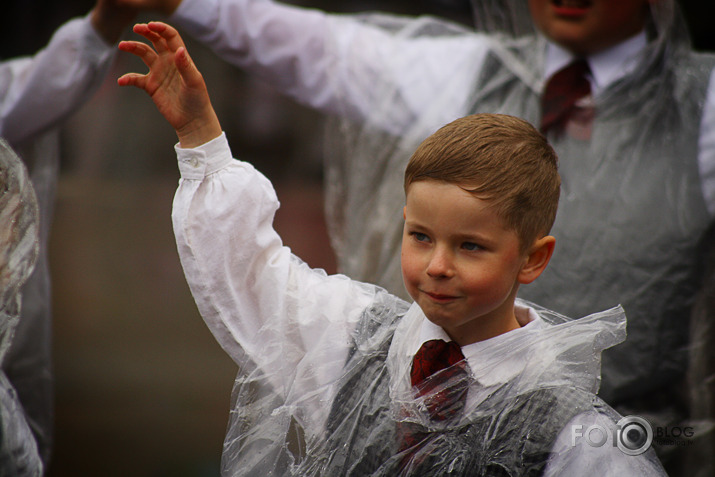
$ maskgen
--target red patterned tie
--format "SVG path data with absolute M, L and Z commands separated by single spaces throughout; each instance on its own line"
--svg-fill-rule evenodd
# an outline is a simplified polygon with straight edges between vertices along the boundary
M 418 397 L 426 396 L 425 401 L 431 419 L 441 421 L 452 417 L 461 411 L 464 406 L 468 385 L 467 378 L 468 374 L 466 361 L 459 345 L 453 341 L 447 342 L 440 340 L 431 340 L 424 343 L 414 357 L 411 378 L 412 385 L 416 388 Z
M 431 340 L 424 343 L 414 357 L 411 373 L 411 382 L 416 393 L 416 397 L 424 397 L 428 413 L 431 419 L 437 421 L 443 421 L 458 416 L 464 407 L 469 384 L 468 379 L 469 374 L 468 365 L 458 344 L 452 341 L 448 342 L 441 340 Z M 424 456 L 418 456 L 422 441 L 429 435 L 423 427 L 407 422 L 399 422 L 398 427 L 398 435 L 400 443 L 400 452 L 407 451 L 402 460 L 400 467 L 404 470 L 408 465 L 417 466 Z
M 591 87 L 587 76 L 590 72 L 587 61 L 583 59 L 577 59 L 553 75 L 547 82 L 542 98 L 542 111 L 541 132 L 545 134 L 552 129 L 559 134 L 563 132 L 569 120 L 577 109 L 577 101 L 591 94 Z

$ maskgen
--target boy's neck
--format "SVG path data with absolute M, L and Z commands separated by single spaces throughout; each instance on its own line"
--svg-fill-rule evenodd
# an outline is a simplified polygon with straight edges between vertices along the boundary
M 529 313 L 529 309 L 524 307 L 514 307 L 514 321 L 507 326 L 500 329 L 485 333 L 477 339 L 470 340 L 456 334 L 448 332 L 446 329 L 432 322 L 425 316 L 424 322 L 420 334 L 420 339 L 422 342 L 434 339 L 453 340 L 462 347 L 472 344 L 489 340 L 505 334 L 509 332 L 527 325 L 533 320 Z
M 462 347 L 473 343 L 485 341 L 512 331 L 521 327 L 517 319 L 512 306 L 511 313 L 505 317 L 503 316 L 492 319 L 489 317 L 482 317 L 484 320 L 479 328 L 475 330 L 471 329 L 465 332 L 459 327 L 444 330 L 450 338 Z

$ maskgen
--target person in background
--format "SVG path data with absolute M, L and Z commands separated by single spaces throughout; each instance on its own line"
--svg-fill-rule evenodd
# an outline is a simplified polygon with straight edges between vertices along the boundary
M 0 221 L 3 225 L 0 229 L 0 360 L 4 359 L 11 345 L 20 316 L 21 304 L 21 289 L 33 270 L 38 255 L 39 241 L 39 220 L 37 199 L 24 164 L 4 140 L 0 140 L 0 191 Z M 18 399 L 16 391 L 4 372 L 0 368 L 0 475 L 36 477 L 43 475 L 43 464 L 39 454 L 36 440 L 27 421 L 26 414 Z
M 136 15 L 136 9 L 118 4 L 117 0 L 97 0 L 93 9 L 83 18 L 74 19 L 59 27 L 47 45 L 33 56 L 0 60 L 0 135 L 18 154 L 29 171 L 39 205 L 39 254 L 35 269 L 22 290 L 22 313 L 10 348 L 2 361 L 2 369 L 14 387 L 36 440 L 39 453 L 46 465 L 49 459 L 52 445 L 53 395 L 51 356 L 51 305 L 47 250 L 48 237 L 59 166 L 59 128 L 64 120 L 90 99 L 105 77 L 116 50 L 113 46 Z

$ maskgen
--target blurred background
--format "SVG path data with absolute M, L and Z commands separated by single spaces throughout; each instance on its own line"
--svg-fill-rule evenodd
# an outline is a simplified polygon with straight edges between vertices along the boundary
M 56 426 L 54 456 L 48 476 L 217 476 L 236 365 L 220 349 L 201 320 L 184 279 L 175 247 L 170 218 L 171 202 L 179 178 L 173 148 L 177 138 L 142 91 L 116 87 L 116 78 L 127 71 L 145 72 L 144 64 L 129 55 L 119 54 L 102 88 L 63 128 L 63 162 L 50 245 L 53 285 L 54 335 L 53 351 L 56 380 Z M 225 64 L 206 49 L 187 38 L 189 50 L 204 76 L 235 156 L 250 161 L 273 181 L 282 204 L 275 225 L 287 245 L 311 265 L 334 272 L 335 263 L 326 234 L 322 205 L 322 116 L 282 97 L 266 85 Z M 0 26 L 0 59 L 34 53 L 46 43 L 54 30 L 68 19 L 89 12 L 94 0 L 4 0 Z M 469 0 L 304 0 L 291 3 L 344 12 L 372 10 L 447 16 L 468 25 L 471 21 Z M 701 0 L 682 1 L 697 49 L 715 49 L 715 30 L 707 23 L 711 18 Z M 162 19 L 156 15 L 139 20 Z

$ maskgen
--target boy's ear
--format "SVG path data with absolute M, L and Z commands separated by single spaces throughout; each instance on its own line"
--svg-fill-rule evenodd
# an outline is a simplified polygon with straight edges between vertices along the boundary
M 403 220 L 406 220 L 406 206 L 404 206 L 403 209 Z
M 528 253 L 525 263 L 520 272 L 518 277 L 519 283 L 524 284 L 530 283 L 540 276 L 548 264 L 553 253 L 555 245 L 555 238 L 552 236 L 544 236 L 534 242 Z

